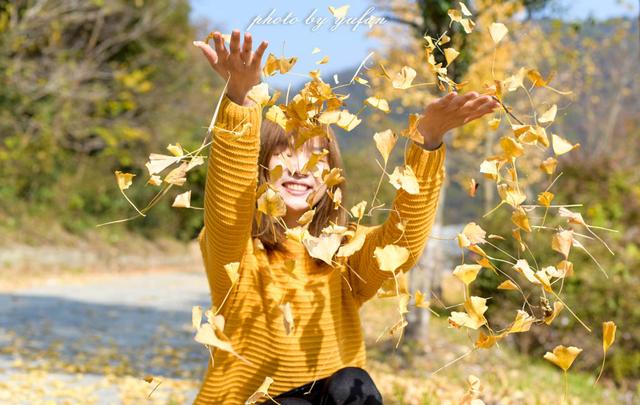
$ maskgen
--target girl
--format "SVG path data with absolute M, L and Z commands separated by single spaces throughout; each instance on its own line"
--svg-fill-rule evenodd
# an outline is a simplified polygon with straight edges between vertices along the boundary
M 397 192 L 389 218 L 381 225 L 368 227 L 349 222 L 344 209 L 335 210 L 329 193 L 344 192 L 344 181 L 328 189 L 313 173 L 342 166 L 339 148 L 329 127 L 326 135 L 309 138 L 297 151 L 291 146 L 295 134 L 288 134 L 277 124 L 262 118 L 261 106 L 246 98 L 249 89 L 260 82 L 262 57 L 268 44 L 264 40 L 253 53 L 251 35 L 247 32 L 241 47 L 239 30 L 233 30 L 228 51 L 219 32 L 214 34 L 214 49 L 202 41 L 195 41 L 213 68 L 228 84 L 216 121 L 208 164 L 205 191 L 204 226 L 198 238 L 215 309 L 225 317 L 224 331 L 237 355 L 216 349 L 196 399 L 195 404 L 243 404 L 269 376 L 273 381 L 268 390 L 279 404 L 381 404 L 383 398 L 365 369 L 365 349 L 359 314 L 361 305 L 374 296 L 384 281 L 393 275 L 380 269 L 373 255 L 375 248 L 393 244 L 406 247 L 411 256 L 396 272 L 406 272 L 415 264 L 422 252 L 432 226 L 444 173 L 445 146 L 441 139 L 447 131 L 493 111 L 499 105 L 489 97 L 473 92 L 462 95 L 452 93 L 428 104 L 417 127 L 424 140 L 423 145 L 410 141 L 405 161 L 412 169 L 419 183 L 419 192 L 411 194 L 402 189 Z M 328 263 L 310 256 L 305 244 L 287 236 L 282 225 L 263 214 L 260 221 L 255 221 L 257 188 L 269 181 L 269 170 L 282 165 L 282 175 L 273 183 L 287 206 L 283 219 L 289 229 L 299 226 L 298 219 L 310 208 L 315 210 L 307 231 L 316 238 L 327 226 L 348 227 L 340 242 L 364 238 L 361 248 L 349 256 Z M 316 164 L 316 169 L 302 170 L 314 151 L 319 153 L 324 147 L 330 152 Z M 237 280 L 224 266 L 230 263 L 239 263 Z M 245 126 L 242 137 L 232 133 Z

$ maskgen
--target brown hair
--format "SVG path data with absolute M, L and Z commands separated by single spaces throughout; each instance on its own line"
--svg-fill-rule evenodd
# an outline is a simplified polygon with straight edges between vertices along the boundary
M 281 126 L 270 120 L 263 119 L 260 131 L 260 140 L 258 188 L 269 181 L 269 162 L 273 154 L 277 154 L 289 147 L 293 150 L 295 139 L 294 135 L 285 131 Z M 253 220 L 252 237 L 259 238 L 267 252 L 286 250 L 283 243 L 286 238 L 285 231 L 281 224 L 277 222 L 272 218 L 261 212 L 256 211 L 256 215 L 262 216 L 259 226 L 255 216 Z M 308 228 L 310 234 L 317 237 L 323 228 L 330 225 L 330 221 L 337 225 L 346 226 L 348 218 L 347 213 L 343 208 L 334 209 L 334 203 L 326 191 L 314 207 L 315 211 L 313 219 Z M 329 168 L 338 168 L 343 169 L 343 164 L 339 147 L 333 131 L 330 126 L 323 124 L 322 126 L 327 136 L 319 136 L 321 143 L 321 147 L 326 148 L 329 152 L 327 157 Z M 335 193 L 337 189 L 341 190 L 343 201 L 346 194 L 346 184 L 343 180 L 340 184 L 331 187 L 331 192 Z M 310 149 L 314 138 L 310 138 L 300 147 Z

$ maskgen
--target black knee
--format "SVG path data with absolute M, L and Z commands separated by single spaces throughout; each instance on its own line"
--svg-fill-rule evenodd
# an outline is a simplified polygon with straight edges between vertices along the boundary
M 369 373 L 363 369 L 358 367 L 345 367 L 335 372 L 328 380 L 325 386 L 327 401 L 327 405 L 345 405 L 350 404 L 373 405 L 382 404 L 382 397 Z

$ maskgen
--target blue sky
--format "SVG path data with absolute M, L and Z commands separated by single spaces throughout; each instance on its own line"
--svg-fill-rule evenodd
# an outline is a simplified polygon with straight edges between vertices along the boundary
M 305 75 L 310 71 L 320 67 L 324 81 L 333 80 L 326 74 L 358 65 L 370 51 L 376 49 L 376 40 L 365 37 L 370 26 L 364 24 L 357 27 L 345 25 L 335 27 L 328 6 L 339 7 L 346 4 L 350 5 L 347 16 L 358 20 L 373 3 L 368 0 L 345 0 L 335 1 L 315 0 L 311 2 L 296 0 L 271 0 L 267 1 L 249 0 L 191 0 L 193 20 L 207 18 L 211 23 L 211 29 L 219 29 L 225 34 L 236 28 L 244 32 L 257 17 L 265 19 L 269 15 L 283 19 L 289 15 L 286 25 L 282 23 L 274 25 L 256 24 L 249 29 L 253 36 L 255 45 L 265 39 L 269 41 L 268 51 L 280 56 L 284 47 L 285 56 L 297 56 L 299 59 L 292 71 Z M 554 12 L 553 15 L 563 15 L 566 20 L 584 19 L 590 16 L 599 19 L 617 16 L 638 16 L 638 2 L 630 0 L 623 1 L 617 0 L 556 0 L 557 4 L 565 9 L 561 12 Z M 289 82 L 294 86 L 309 79 L 291 75 L 277 75 L 266 80 L 271 85 L 286 88 Z M 324 24 L 315 30 L 312 22 L 308 19 L 310 15 L 312 19 L 327 18 Z M 329 56 L 329 64 L 316 66 L 316 62 L 325 56 Z M 315 47 L 321 48 L 321 53 L 310 54 Z M 374 9 L 372 14 L 380 16 L 382 12 Z M 348 81 L 350 77 L 339 77 L 341 82 Z

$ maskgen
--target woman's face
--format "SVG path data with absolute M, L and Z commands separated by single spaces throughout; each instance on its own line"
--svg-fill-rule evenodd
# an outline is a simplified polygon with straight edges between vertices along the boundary
M 323 156 L 316 165 L 303 174 L 301 171 L 311 157 L 313 152 L 317 153 L 321 153 L 323 149 L 320 144 L 319 137 L 314 137 L 307 141 L 307 148 L 300 147 L 295 152 L 290 147 L 276 154 L 273 154 L 269 162 L 269 171 L 280 165 L 283 169 L 281 177 L 273 184 L 277 191 L 279 191 L 287 207 L 287 212 L 301 214 L 310 209 L 306 201 L 312 192 L 316 191 L 314 198 L 311 203 L 312 207 L 316 205 L 322 197 L 326 189 L 320 177 L 315 177 L 313 173 L 321 173 L 326 169 L 330 169 L 327 155 Z

